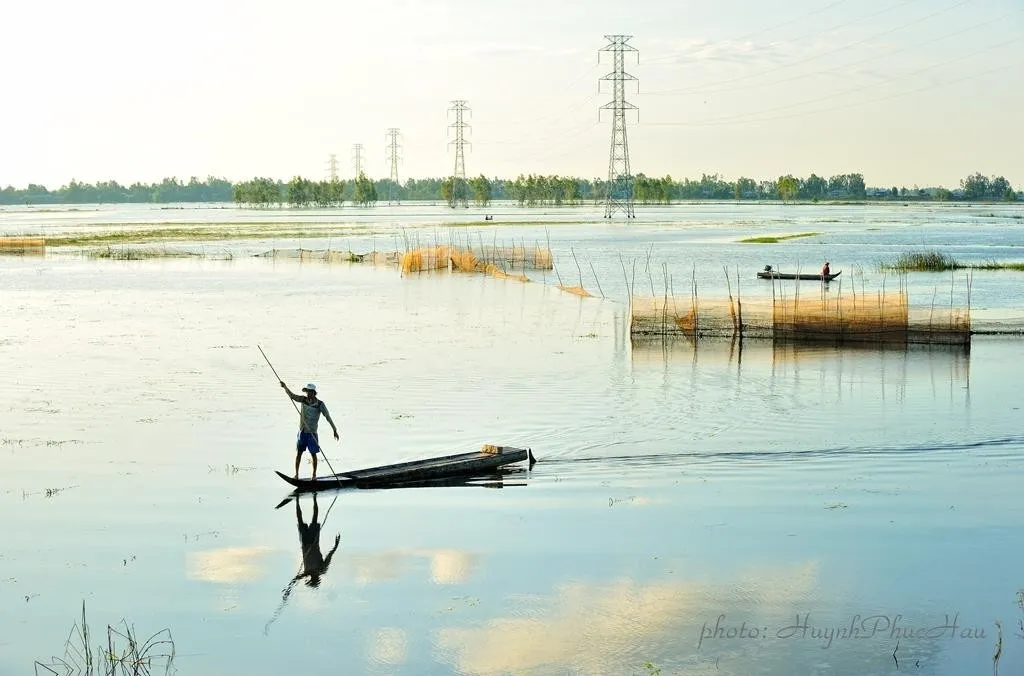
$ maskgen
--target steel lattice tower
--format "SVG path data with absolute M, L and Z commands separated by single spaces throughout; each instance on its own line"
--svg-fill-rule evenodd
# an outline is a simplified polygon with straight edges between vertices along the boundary
M 605 218 L 609 218 L 618 210 L 624 211 L 627 218 L 634 218 L 633 179 L 630 169 L 626 125 L 626 111 L 638 108 L 625 100 L 625 82 L 638 79 L 624 71 L 625 52 L 639 53 L 637 49 L 627 43 L 633 36 L 623 35 L 605 35 L 609 43 L 600 50 L 598 55 L 600 63 L 600 52 L 611 52 L 613 56 L 613 71 L 599 79 L 613 82 L 613 100 L 602 106 L 600 110 L 613 110 L 613 118 L 605 212 Z
M 336 154 L 330 154 L 328 161 L 328 175 L 331 182 L 336 182 L 338 174 L 338 165 L 337 158 Z
M 387 131 L 388 143 L 386 153 L 386 158 L 390 165 L 390 181 L 388 191 L 388 205 L 400 203 L 394 198 L 394 190 L 398 185 L 398 163 L 400 159 L 399 152 L 399 145 L 398 140 L 400 133 L 399 128 L 389 128 Z
M 454 138 L 450 143 L 455 146 L 455 158 L 454 171 L 452 177 L 452 188 L 451 207 L 460 204 L 464 207 L 468 207 L 468 187 L 466 183 L 464 156 L 464 145 L 472 145 L 465 138 L 465 131 L 469 129 L 470 125 L 464 121 L 464 113 L 470 112 L 465 100 L 453 100 L 449 113 L 455 112 L 455 122 L 449 125 L 454 131 Z
M 353 153 L 353 164 L 356 177 L 357 177 L 363 172 L 362 167 L 362 151 L 363 147 L 362 144 L 357 143 L 353 145 L 352 151 Z

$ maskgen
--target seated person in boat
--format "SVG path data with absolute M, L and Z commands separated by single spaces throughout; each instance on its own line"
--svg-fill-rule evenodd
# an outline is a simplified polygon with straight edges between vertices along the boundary
M 825 262 L 822 269 L 821 273 L 823 277 L 827 278 L 830 274 L 830 262 Z
M 306 396 L 297 395 L 291 392 L 282 380 L 280 385 L 292 400 L 301 403 L 300 418 L 300 426 L 296 444 L 295 478 L 298 478 L 299 468 L 301 457 L 304 450 L 309 450 L 312 461 L 312 479 L 316 479 L 317 463 L 317 455 L 320 450 L 318 439 L 318 421 L 322 414 L 331 426 L 334 432 L 334 438 L 339 441 L 339 434 L 336 426 L 330 415 L 324 402 L 318 399 L 315 384 L 309 383 L 302 390 Z

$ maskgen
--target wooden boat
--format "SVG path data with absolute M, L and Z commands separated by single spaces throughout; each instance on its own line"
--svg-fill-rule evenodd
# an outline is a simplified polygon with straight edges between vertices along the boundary
M 532 465 L 535 461 L 531 449 L 497 446 L 485 446 L 483 451 L 451 455 L 428 459 L 375 467 L 309 479 L 297 479 L 277 471 L 277 475 L 300 491 L 312 491 L 345 487 L 382 487 L 477 475 L 486 475 L 501 467 L 526 460 Z
M 784 273 L 773 270 L 769 267 L 764 270 L 757 273 L 757 278 L 762 279 L 795 280 L 820 281 L 828 282 L 831 281 L 840 275 L 842 271 L 825 276 L 818 274 L 806 274 Z

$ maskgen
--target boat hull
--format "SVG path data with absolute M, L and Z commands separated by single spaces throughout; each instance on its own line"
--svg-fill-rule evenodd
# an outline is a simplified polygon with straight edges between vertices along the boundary
M 279 472 L 275 473 L 299 491 L 314 491 L 347 487 L 372 488 L 441 480 L 450 478 L 489 474 L 504 466 L 527 460 L 532 464 L 534 460 L 531 450 L 511 447 L 496 447 L 496 453 L 474 452 L 369 468 L 312 479 L 297 479 Z
M 757 274 L 758 279 L 798 280 L 815 281 L 823 281 L 827 282 L 833 280 L 840 275 L 842 271 L 825 276 L 818 274 L 801 274 L 760 271 Z

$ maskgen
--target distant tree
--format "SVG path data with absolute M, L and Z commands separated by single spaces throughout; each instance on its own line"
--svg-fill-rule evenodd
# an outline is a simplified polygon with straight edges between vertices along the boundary
M 756 198 L 757 196 L 757 184 L 753 179 L 742 177 L 736 181 L 734 195 L 737 200 L 741 199 Z
M 961 180 L 960 186 L 963 191 L 964 200 L 984 200 L 990 191 L 989 179 L 980 173 L 976 173 Z
M 797 197 L 799 190 L 799 183 L 793 176 L 789 175 L 778 178 L 777 189 L 780 196 L 783 201 L 791 201 Z
M 312 191 L 312 183 L 307 179 L 296 176 L 291 179 L 286 187 L 286 200 L 291 206 L 296 207 L 303 208 L 309 205 L 313 198 Z
M 952 197 L 952 192 L 945 188 L 940 187 L 935 190 L 934 194 L 934 198 L 938 201 L 949 201 Z
M 476 206 L 487 206 L 491 200 L 491 182 L 482 174 L 470 180 L 470 186 Z
M 367 178 L 362 171 L 356 179 L 354 187 L 352 201 L 361 206 L 373 206 L 377 201 L 378 197 L 374 183 Z

